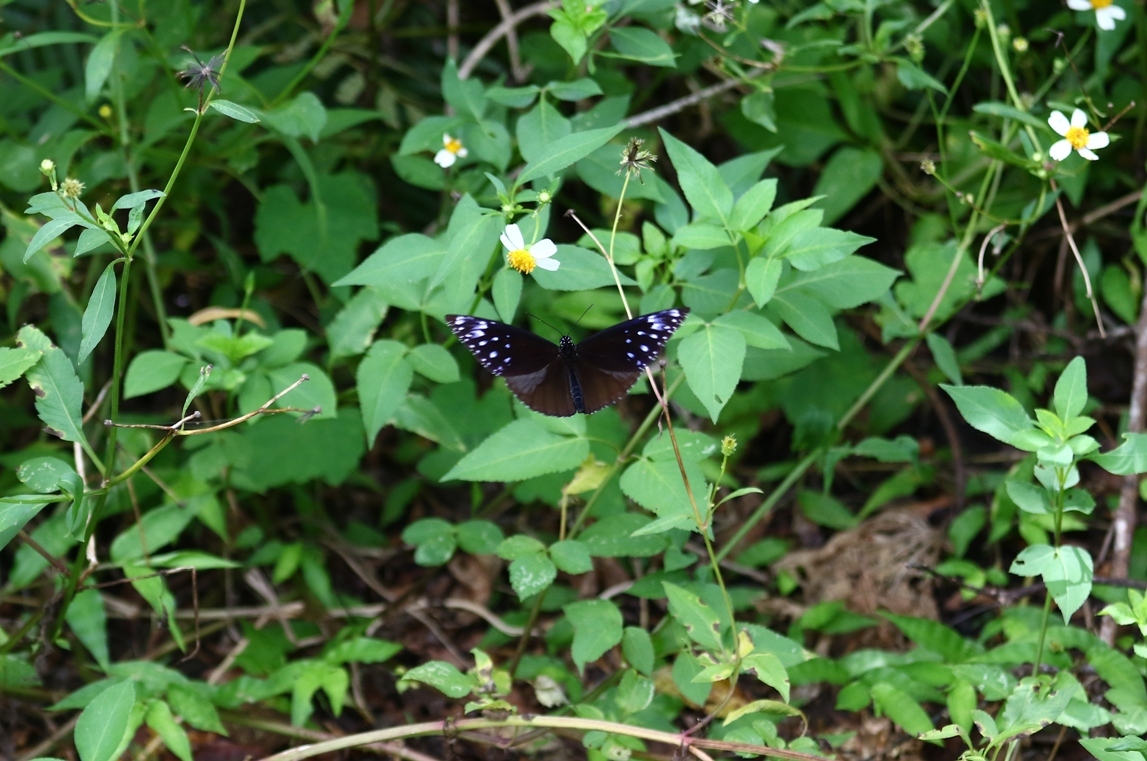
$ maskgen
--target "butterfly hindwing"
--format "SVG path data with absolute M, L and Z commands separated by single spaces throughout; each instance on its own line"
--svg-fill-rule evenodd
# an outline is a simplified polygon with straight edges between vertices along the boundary
M 643 370 L 659 356 L 668 340 L 685 319 L 689 310 L 682 308 L 650 313 L 618 324 L 592 335 L 577 345 L 576 371 L 584 399 L 584 413 L 590 414 L 614 403 L 622 398 L 639 378 Z

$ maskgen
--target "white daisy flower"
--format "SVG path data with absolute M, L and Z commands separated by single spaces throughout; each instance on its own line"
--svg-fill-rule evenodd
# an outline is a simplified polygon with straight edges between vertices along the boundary
M 1073 112 L 1070 122 L 1064 114 L 1059 111 L 1053 111 L 1048 119 L 1048 123 L 1055 132 L 1065 138 L 1052 144 L 1049 150 L 1050 157 L 1058 162 L 1064 160 L 1074 148 L 1084 159 L 1093 161 L 1099 159 L 1094 150 L 1103 148 L 1109 145 L 1110 139 L 1106 132 L 1091 133 L 1086 127 L 1087 117 L 1084 111 L 1077 108 Z
M 556 271 L 560 265 L 559 261 L 552 258 L 556 252 L 556 246 L 549 238 L 544 238 L 527 247 L 519 227 L 515 224 L 508 224 L 500 237 L 501 241 L 508 251 L 508 262 L 510 267 L 526 275 L 530 274 L 536 266 L 549 271 Z
M 463 158 L 467 156 L 468 152 L 459 139 L 453 137 L 448 134 L 443 134 L 443 140 L 444 148 L 436 153 L 434 158 L 434 162 L 443 168 L 449 168 L 456 162 L 457 158 Z
M 1126 11 L 1119 6 L 1114 4 L 1113 0 L 1067 0 L 1067 4 L 1070 9 L 1077 11 L 1089 11 L 1094 10 L 1098 26 L 1102 30 L 1109 31 L 1114 29 L 1117 22 L 1126 18 Z

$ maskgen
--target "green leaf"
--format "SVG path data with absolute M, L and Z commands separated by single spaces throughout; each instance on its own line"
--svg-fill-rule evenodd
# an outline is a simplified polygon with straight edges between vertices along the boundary
M 246 107 L 225 99 L 214 99 L 208 104 L 209 108 L 213 109 L 223 115 L 240 122 L 253 124 L 260 121 L 258 115 Z
M 43 352 L 39 362 L 26 372 L 26 377 L 36 397 L 35 404 L 38 415 L 51 433 L 66 441 L 79 442 L 83 441 L 81 408 L 83 393 L 83 385 L 79 379 L 71 362 L 62 350 L 52 345 L 44 334 L 32 326 L 24 326 L 17 334 L 18 345 Z
M 459 699 L 468 695 L 478 687 L 473 678 L 463 673 L 450 663 L 439 661 L 430 661 L 407 671 L 402 677 L 403 681 L 412 681 L 424 683 L 437 689 L 449 697 Z
M 758 224 L 772 208 L 777 192 L 777 179 L 769 178 L 758 182 L 735 201 L 728 223 L 729 229 L 742 232 L 750 230 Z
M 668 582 L 662 582 L 667 595 L 670 613 L 674 619 L 684 627 L 689 637 L 702 648 L 714 654 L 724 652 L 724 647 L 721 638 L 721 626 L 719 617 L 698 595 L 684 588 Z
M 473 481 L 520 481 L 550 473 L 572 470 L 579 466 L 589 453 L 589 445 L 586 438 L 562 436 L 548 430 L 544 424 L 531 417 L 511 422 L 488 438 L 464 457 L 443 477 L 443 481 L 454 479 Z
M 875 239 L 850 232 L 828 228 L 817 227 L 798 232 L 791 238 L 783 256 L 797 269 L 806 272 L 815 270 L 845 258 L 862 246 L 874 241 Z
M 137 208 L 146 204 L 147 201 L 163 197 L 164 193 L 160 190 L 156 189 L 148 189 L 124 195 L 116 200 L 112 208 L 116 210 L 128 210 Z
M 623 58 L 640 62 L 651 66 L 675 68 L 676 64 L 674 53 L 668 43 L 657 34 L 649 29 L 633 26 L 616 26 L 609 29 L 609 35 L 612 46 Z
M 776 654 L 770 653 L 752 653 L 744 658 L 741 663 L 741 672 L 753 675 L 761 682 L 775 689 L 786 703 L 790 701 L 790 682 L 787 671 Z
M 381 246 L 351 272 L 333 283 L 334 286 L 360 285 L 381 287 L 392 286 L 396 283 L 410 283 L 424 279 L 435 273 L 446 250 L 444 242 L 419 234 L 406 234 L 391 239 Z
M 644 710 L 650 705 L 655 695 L 655 685 L 653 680 L 640 675 L 636 670 L 626 669 L 617 688 L 615 701 L 622 714 L 628 716 Z
M 1024 433 L 1034 427 L 1032 421 L 1020 403 L 1013 397 L 998 389 L 980 386 L 952 386 L 943 383 L 941 386 L 955 402 L 959 411 L 969 425 L 1005 443 L 1013 444 Z
M 459 370 L 457 362 L 451 353 L 440 344 L 423 344 L 412 349 L 406 359 L 413 370 L 428 379 L 438 383 L 453 383 L 459 380 Z
M 729 236 L 724 227 L 704 221 L 697 221 L 678 229 L 673 236 L 673 245 L 684 248 L 698 250 L 709 250 L 727 247 L 731 245 Z
M 273 369 L 266 374 L 272 388 L 276 393 L 288 387 L 297 381 L 304 375 L 308 376 L 308 380 L 291 390 L 275 404 L 280 407 L 298 407 L 306 410 L 319 409 L 319 413 L 313 419 L 327 419 L 336 417 L 338 412 L 336 394 L 333 383 L 327 373 L 316 365 L 306 362 L 296 362 Z
M 70 464 L 56 457 L 47 456 L 33 458 L 26 460 L 18 466 L 16 473 L 18 479 L 33 491 L 42 494 L 47 494 L 59 491 L 61 482 L 76 476 L 75 471 Z
M 215 707 L 207 698 L 188 685 L 175 684 L 168 687 L 166 696 L 171 708 L 183 718 L 188 724 L 197 729 L 223 735 L 227 734 L 226 729 L 222 724 Z
M 546 546 L 538 540 L 528 535 L 520 534 L 505 538 L 496 549 L 497 555 L 506 560 L 514 560 L 544 554 L 546 550 Z
M 477 259 L 484 265 L 497 242 L 502 229 L 501 219 L 480 214 L 477 210 L 464 207 L 460 204 L 455 213 L 455 218 L 462 214 L 465 218 L 457 221 L 451 219 L 451 228 L 453 232 L 446 254 L 442 259 L 436 272 L 427 285 L 430 290 L 449 279 L 455 280 L 472 268 L 464 266 L 468 260 Z
M 646 676 L 652 675 L 655 661 L 653 643 L 649 633 L 639 627 L 631 626 L 625 628 L 622 639 L 622 650 L 625 661 Z
M 1147 434 L 1137 433 L 1126 433 L 1122 444 L 1114 450 L 1106 453 L 1092 455 L 1091 459 L 1109 472 L 1116 475 L 1134 475 L 1147 472 Z
M 23 255 L 23 262 L 27 263 L 33 255 L 72 227 L 82 223 L 81 218 L 73 212 L 48 221 L 39 228 L 30 241 Z
M 87 589 L 76 594 L 66 611 L 65 618 L 69 627 L 88 650 L 100 667 L 106 671 L 110 665 L 110 655 L 108 646 L 107 617 L 102 597 L 96 589 Z
M 402 645 L 386 640 L 363 636 L 357 636 L 351 639 L 339 642 L 325 651 L 323 655 L 324 660 L 335 664 L 356 663 L 380 663 L 388 660 L 403 650 Z
M 82 336 L 77 361 L 82 364 L 102 339 L 113 319 L 117 286 L 115 271 L 117 260 L 108 264 L 98 280 L 82 317 Z
M 458 544 L 465 551 L 471 554 L 494 554 L 499 545 L 505 538 L 503 533 L 497 524 L 484 520 L 471 520 L 458 524 L 455 528 Z
M 502 321 L 512 324 L 520 301 L 523 283 L 523 276 L 517 271 L 508 268 L 504 268 L 499 270 L 495 276 L 491 291 L 495 307 Z M 563 262 L 563 267 L 567 263 Z
M 372 343 L 375 332 L 388 312 L 388 304 L 376 288 L 366 287 L 355 294 L 342 308 L 327 327 L 326 332 L 332 358 L 355 356 L 366 352 Z
M 305 91 L 295 96 L 292 100 L 281 104 L 263 114 L 263 120 L 267 127 L 287 137 L 308 137 L 312 142 L 317 142 L 327 121 L 327 111 L 321 100 L 313 92 Z
M 697 215 L 718 221 L 727 226 L 733 205 L 732 192 L 721 177 L 716 167 L 692 147 L 674 137 L 665 130 L 658 128 L 674 168 L 678 175 L 679 184 L 690 205 Z
M 884 295 L 898 276 L 899 272 L 863 256 L 851 255 L 844 259 L 810 272 L 791 271 L 784 277 L 784 282 L 777 290 L 783 293 L 795 290 L 814 295 L 834 309 L 850 309 L 878 299 Z
M 984 101 L 973 105 L 972 112 L 986 114 L 1004 119 L 1009 119 L 1023 123 L 1042 131 L 1048 128 L 1047 122 L 1036 117 L 1030 113 L 1001 102 Z
M 621 131 L 623 125 L 619 125 L 575 133 L 556 140 L 550 145 L 545 157 L 536 162 L 530 162 L 525 166 L 515 182 L 515 187 L 522 187 L 532 180 L 554 175 L 588 155 L 609 141 Z
M 0 390 L 21 377 L 26 371 L 37 363 L 42 355 L 40 351 L 26 347 L 17 348 L 5 347 L 0 347 Z
M 124 384 L 124 398 L 127 399 L 143 395 L 167 388 L 177 381 L 189 360 L 181 355 L 161 350 L 149 350 L 136 355 L 127 369 Z
M 813 344 L 836 350 L 840 349 L 837 333 L 830 311 L 823 302 L 802 292 L 785 289 L 775 293 L 769 307 L 800 337 Z
M 1009 569 L 1011 573 L 1024 577 L 1041 576 L 1064 617 L 1065 624 L 1069 622 L 1071 617 L 1085 602 L 1091 591 L 1093 574 L 1092 558 L 1087 551 L 1075 546 L 1052 547 L 1047 545 L 1033 545 L 1024 549 L 1016 558 Z
M 98 98 L 114 64 L 118 42 L 125 29 L 113 29 L 100 39 L 92 49 L 85 67 L 85 101 L 90 104 Z
M 143 558 L 148 553 L 153 553 L 175 540 L 195 517 L 198 510 L 205 504 L 204 498 L 214 498 L 207 495 L 194 498 L 183 505 L 169 503 L 145 513 L 139 523 L 130 525 L 113 540 L 110 552 L 112 559 L 118 563 L 122 563 Z
M 717 421 L 722 409 L 731 397 L 741 376 L 746 349 L 746 339 L 742 333 L 724 325 L 711 324 L 681 340 L 678 352 L 678 359 L 685 371 L 689 387 L 708 411 L 713 422 Z
M 714 320 L 714 324 L 726 326 L 738 331 L 744 336 L 747 345 L 765 349 L 789 349 L 790 345 L 781 332 L 772 322 L 758 313 L 746 311 L 737 311 L 719 316 Z
M 454 527 L 446 521 L 438 518 L 426 518 L 415 521 L 402 532 L 403 541 L 416 547 L 415 563 L 426 568 L 444 565 L 453 557 L 457 545 Z
M 539 285 L 548 290 L 573 291 L 590 290 L 605 286 L 614 287 L 613 275 L 606 260 L 602 255 L 577 246 L 562 244 L 557 246 L 557 252 L 554 258 L 561 263 L 558 271 L 550 271 L 537 268 L 531 275 Z M 635 281 L 623 273 L 618 272 L 622 285 L 636 285 Z
M 126 743 L 130 717 L 135 701 L 134 681 L 126 680 L 106 689 L 93 699 L 84 710 L 77 721 L 74 732 L 76 747 L 82 761 L 113 761 L 118 755 L 121 745 Z
M 1083 356 L 1076 356 L 1064 370 L 1056 384 L 1054 392 L 1054 404 L 1056 412 L 1061 421 L 1065 422 L 1081 414 L 1087 401 L 1087 381 L 1086 364 Z
M 593 569 L 592 559 L 585 544 L 576 540 L 564 540 L 555 543 L 550 548 L 550 557 L 559 570 L 572 575 L 577 575 L 587 573 Z
M 638 530 L 643 534 L 671 528 L 696 529 L 696 523 L 693 508 L 685 489 L 680 470 L 675 460 L 651 460 L 642 458 L 630 465 L 621 477 L 620 486 L 624 494 L 657 516 L 659 520 Z M 686 468 L 694 498 L 698 500 L 698 509 L 703 509 L 703 496 L 707 487 L 697 462 L 686 460 Z
M 944 85 L 911 61 L 901 58 L 897 58 L 897 76 L 902 85 L 911 90 L 918 90 L 926 88 L 930 88 L 946 95 L 948 91 Z M 930 723 L 928 728 L 932 729 Z
M 873 149 L 843 146 L 834 152 L 825 165 L 812 191 L 812 195 L 824 197 L 817 204 L 824 209 L 823 224 L 831 224 L 842 217 L 875 188 L 883 173 L 883 161 L 881 155 Z
M 408 391 L 413 379 L 413 369 L 405 359 L 406 347 L 397 341 L 380 340 L 373 345 L 359 365 L 356 374 L 356 381 L 368 442 L 373 443 L 378 433 L 389 421 Z
M 1008 495 L 1023 512 L 1039 515 L 1052 515 L 1052 508 L 1046 489 L 1029 483 L 1009 479 L 1004 483 Z
M 957 357 L 954 349 L 949 341 L 941 335 L 935 332 L 926 334 L 926 342 L 932 354 L 935 364 L 954 385 L 963 386 L 963 380 Z
M 604 600 L 584 600 L 565 605 L 563 609 L 574 630 L 571 655 L 580 673 L 584 673 L 585 665 L 600 658 L 611 648 L 621 642 L 623 633 L 623 620 L 620 611 L 612 601 Z
M 176 722 L 171 710 L 167 703 L 161 700 L 156 700 L 151 702 L 145 717 L 146 724 L 163 740 L 165 746 L 182 761 L 193 761 L 193 756 L 189 739 L 184 729 Z
M 769 259 L 762 257 L 756 257 L 750 261 L 745 273 L 745 284 L 756 305 L 761 308 L 772 299 L 782 272 L 782 262 L 778 259 Z
M 888 683 L 880 682 L 871 686 L 870 691 L 874 704 L 878 710 L 889 718 L 909 734 L 915 735 L 935 729 L 927 713 L 920 704 L 907 693 Z
M 542 552 L 536 554 L 524 556 L 512 561 L 509 568 L 509 576 L 512 588 L 520 600 L 524 600 L 543 592 L 553 583 L 557 575 L 557 569 L 553 562 Z
M 443 68 L 441 79 L 441 86 L 444 99 L 455 111 L 470 114 L 477 122 L 483 118 L 486 107 L 486 101 L 485 92 L 481 82 L 477 79 L 460 79 L 455 61 L 450 59 Z

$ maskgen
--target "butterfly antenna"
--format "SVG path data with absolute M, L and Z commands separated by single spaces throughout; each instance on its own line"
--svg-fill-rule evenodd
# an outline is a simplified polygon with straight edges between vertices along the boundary
M 556 332 L 559 336 L 564 337 L 564 333 L 543 319 L 538 316 L 528 312 L 524 313 L 529 317 L 535 319 L 549 327 Z
M 575 325 L 579 324 L 581 319 L 584 318 L 585 315 L 593 306 L 592 302 L 582 313 L 579 317 L 575 324 Z

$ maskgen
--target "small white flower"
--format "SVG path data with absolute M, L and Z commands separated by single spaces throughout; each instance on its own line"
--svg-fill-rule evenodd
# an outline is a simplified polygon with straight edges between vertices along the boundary
M 544 238 L 526 247 L 519 227 L 515 224 L 508 224 L 500 237 L 501 241 L 508 251 L 508 262 L 510 267 L 526 275 L 530 274 L 536 266 L 549 271 L 556 271 L 560 265 L 559 261 L 552 258 L 556 252 L 556 246 L 549 238 Z
M 1109 145 L 1110 139 L 1106 132 L 1091 133 L 1086 127 L 1087 119 L 1086 113 L 1079 108 L 1075 109 L 1069 122 L 1066 116 L 1058 111 L 1053 111 L 1048 119 L 1048 123 L 1055 132 L 1065 138 L 1052 144 L 1048 153 L 1054 161 L 1063 161 L 1074 149 L 1085 159 L 1093 161 L 1099 159 L 1094 150 L 1103 148 Z
M 1098 26 L 1102 30 L 1109 31 L 1114 29 L 1117 22 L 1126 18 L 1126 11 L 1119 6 L 1114 4 L 1113 0 L 1067 0 L 1067 4 L 1070 9 L 1077 11 L 1087 11 L 1094 10 Z
M 434 160 L 435 163 L 444 168 L 449 168 L 456 162 L 457 158 L 465 158 L 469 153 L 460 140 L 444 133 L 443 138 L 444 148 L 436 153 Z

